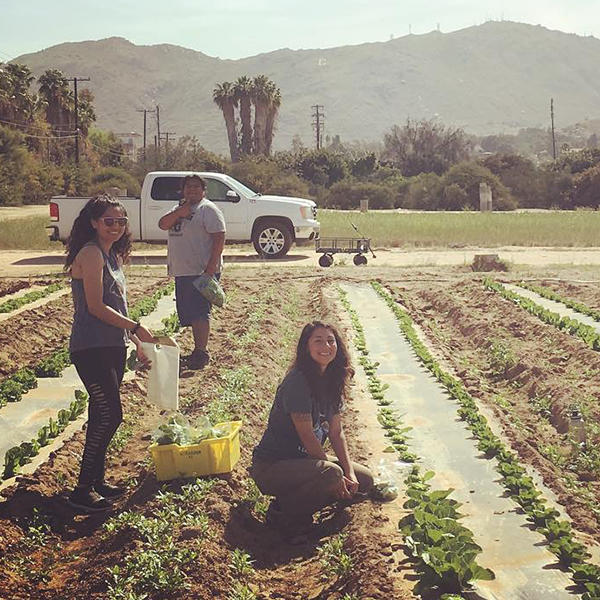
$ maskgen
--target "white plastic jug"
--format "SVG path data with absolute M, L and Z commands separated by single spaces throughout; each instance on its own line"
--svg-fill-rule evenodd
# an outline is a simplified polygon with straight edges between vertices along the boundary
M 150 402 L 161 408 L 174 411 L 178 411 L 179 387 L 179 372 L 180 350 L 175 340 L 169 337 L 160 337 L 157 344 L 142 342 L 143 351 L 151 361 L 151 366 L 148 374 L 147 389 L 147 397 Z

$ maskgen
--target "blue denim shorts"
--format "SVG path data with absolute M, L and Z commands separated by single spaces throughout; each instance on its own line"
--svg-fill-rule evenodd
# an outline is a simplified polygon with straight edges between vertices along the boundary
M 189 326 L 195 321 L 202 320 L 209 321 L 211 310 L 211 305 L 197 289 L 192 283 L 198 276 L 195 275 L 191 276 L 180 276 L 175 278 L 176 309 L 181 326 Z M 215 277 L 220 280 L 220 273 L 216 273 Z

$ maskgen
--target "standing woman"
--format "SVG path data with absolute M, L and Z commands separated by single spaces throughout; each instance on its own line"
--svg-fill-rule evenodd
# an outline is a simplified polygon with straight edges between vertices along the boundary
M 267 523 L 279 528 L 285 536 L 295 540 L 307 533 L 311 526 L 313 513 L 336 500 L 349 500 L 357 494 L 366 494 L 372 489 L 373 476 L 367 468 L 350 460 L 340 415 L 350 379 L 354 374 L 345 345 L 334 327 L 315 320 L 304 326 L 298 342 L 295 360 L 277 390 L 263 437 L 254 450 L 250 473 L 262 493 L 275 496 L 267 512 Z M 335 458 L 326 454 L 322 446 L 328 436 Z
M 143 361 L 140 342 L 155 342 L 150 331 L 127 316 L 126 286 L 122 267 L 131 252 L 131 239 L 126 212 L 123 205 L 108 195 L 99 195 L 89 200 L 75 221 L 67 243 L 67 254 L 65 269 L 70 269 L 74 311 L 74 318 L 70 340 L 70 357 L 89 395 L 88 424 L 81 468 L 78 484 L 69 496 L 69 505 L 87 512 L 101 511 L 110 507 L 108 500 L 122 494 L 125 490 L 105 482 L 105 462 L 108 445 L 122 420 L 122 410 L 119 390 L 125 369 L 126 347 L 129 338 L 135 343 Z

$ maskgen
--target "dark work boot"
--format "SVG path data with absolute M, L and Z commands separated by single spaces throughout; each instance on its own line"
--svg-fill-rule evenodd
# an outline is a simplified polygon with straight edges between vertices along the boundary
M 108 484 L 103 481 L 94 484 L 94 490 L 106 499 L 110 499 L 118 497 L 124 494 L 126 490 L 125 488 Z
M 67 502 L 72 508 L 89 513 L 105 511 L 111 508 L 111 504 L 101 495 L 90 486 L 77 486 L 70 494 Z
M 208 351 L 199 349 L 195 349 L 190 356 L 188 360 L 188 368 L 194 370 L 198 370 L 202 369 L 209 363 L 210 357 Z

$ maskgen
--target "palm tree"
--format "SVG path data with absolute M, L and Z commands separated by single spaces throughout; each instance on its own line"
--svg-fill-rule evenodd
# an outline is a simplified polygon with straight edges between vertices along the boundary
M 252 89 L 252 80 L 247 76 L 240 76 L 234 84 L 234 91 L 236 99 L 239 104 L 241 124 L 241 150 L 243 154 L 250 155 L 253 149 L 253 137 L 251 117 Z
M 72 115 L 73 98 L 68 86 L 68 82 L 63 73 L 59 70 L 51 69 L 44 72 L 39 78 L 39 90 L 40 94 L 47 103 L 46 114 L 46 119 L 55 130 L 73 130 Z
M 37 107 L 37 96 L 30 94 L 30 85 L 34 78 L 29 68 L 25 65 L 15 63 L 3 64 L 0 63 L 0 119 L 19 124 L 29 123 L 34 120 Z
M 94 96 L 90 90 L 85 88 L 80 91 L 78 101 L 78 118 L 79 128 L 84 137 L 87 137 L 90 126 L 96 121 L 96 114 L 93 106 Z
M 237 105 L 237 100 L 235 94 L 234 86 L 229 82 L 224 82 L 217 85 L 213 91 L 213 100 L 222 111 L 226 126 L 231 158 L 232 162 L 237 162 L 239 158 L 239 152 L 237 135 L 234 110 Z
M 265 143 L 265 136 L 268 105 L 271 92 L 270 87 L 271 81 L 264 75 L 260 75 L 253 78 L 252 93 L 252 101 L 255 108 L 254 131 L 254 139 L 253 141 L 255 154 L 266 154 Z
M 14 122 L 14 110 L 15 108 L 13 100 L 13 83 L 12 78 L 6 67 L 7 65 L 0 64 L 0 119 L 9 122 Z
M 270 103 L 267 112 L 267 116 L 265 134 L 265 154 L 270 156 L 274 132 L 275 123 L 281 103 L 281 93 L 278 87 L 273 86 L 274 88 L 273 92 L 270 98 Z

